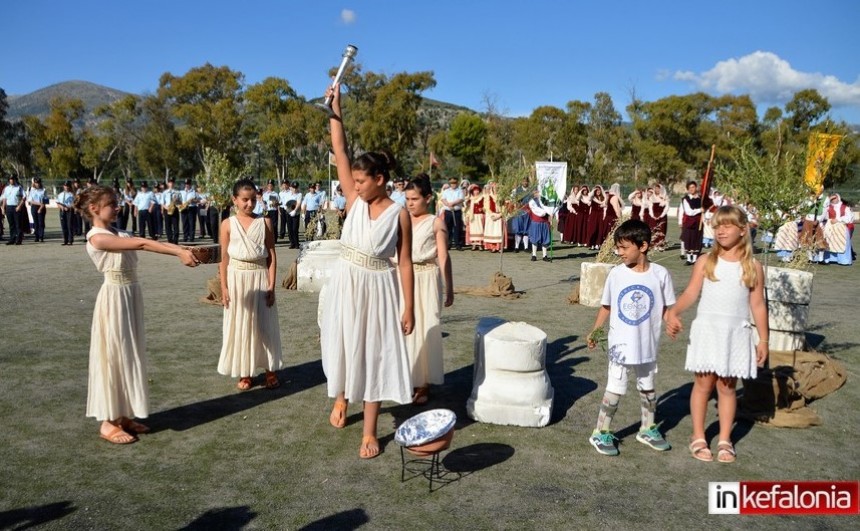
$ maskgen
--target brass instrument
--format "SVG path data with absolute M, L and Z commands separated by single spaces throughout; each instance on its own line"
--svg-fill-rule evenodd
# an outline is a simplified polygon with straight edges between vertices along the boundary
M 171 194 L 171 201 L 167 204 L 166 208 L 167 214 L 171 216 L 175 213 L 177 208 L 178 194 Z

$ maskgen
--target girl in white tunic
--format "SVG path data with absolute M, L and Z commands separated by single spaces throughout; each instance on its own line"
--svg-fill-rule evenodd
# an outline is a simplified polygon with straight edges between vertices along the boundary
M 448 235 L 447 228 L 443 220 L 430 214 L 429 206 L 434 197 L 428 175 L 420 175 L 410 181 L 405 189 L 407 210 L 410 214 L 412 229 L 412 255 L 415 291 L 415 331 L 406 337 L 406 345 L 409 356 L 413 389 L 412 403 L 423 406 L 429 399 L 429 384 L 440 385 L 444 382 L 441 312 L 444 286 L 444 307 L 453 305 L 452 267 L 447 247 Z
M 74 207 L 91 221 L 93 226 L 86 236 L 88 253 L 99 272 L 104 273 L 104 282 L 96 298 L 91 330 L 88 393 L 86 416 L 101 420 L 100 436 L 111 443 L 124 444 L 135 442 L 138 434 L 147 433 L 150 428 L 132 419 L 147 417 L 149 412 L 142 291 L 137 281 L 137 249 L 177 256 L 184 265 L 194 267 L 199 263 L 189 250 L 175 245 L 131 236 L 110 226 L 115 222 L 119 209 L 116 195 L 111 188 L 95 185 L 85 189 L 75 198 Z
M 365 459 L 376 457 L 380 451 L 377 435 L 377 422 L 381 400 L 391 400 L 402 404 L 411 402 L 412 386 L 404 336 L 414 332 L 413 269 L 411 254 L 411 229 L 408 212 L 388 197 L 385 189 L 394 160 L 385 153 L 369 152 L 350 163 L 341 115 L 339 85 L 328 89 L 326 96 L 331 95 L 334 115 L 330 121 L 333 151 L 336 159 L 338 175 L 346 200 L 347 217 L 342 230 L 343 251 L 327 283 L 321 322 L 321 344 L 323 368 L 327 379 L 328 395 L 336 399 L 330 418 L 331 424 L 337 428 L 345 427 L 348 401 L 364 401 L 364 424 L 359 456 Z M 391 260 L 397 253 L 400 285 Z M 398 303 L 402 289 L 403 304 Z
M 244 391 L 251 388 L 253 375 L 259 367 L 265 370 L 265 388 L 272 389 L 279 387 L 279 381 L 274 371 L 280 369 L 282 361 L 280 332 L 277 308 L 275 304 L 275 285 L 277 266 L 274 244 L 274 228 L 270 217 L 254 214 L 258 196 L 254 183 L 246 178 L 234 183 L 233 200 L 237 215 L 222 221 L 220 229 L 221 254 L 220 271 L 222 296 L 224 303 L 222 348 L 218 365 L 218 373 L 239 378 L 237 389 Z
M 694 458 L 710 462 L 713 458 L 705 437 L 705 421 L 708 402 L 715 386 L 718 393 L 719 437 L 717 449 L 719 462 L 734 462 L 736 453 L 730 438 L 736 410 L 736 396 L 735 389 L 738 378 L 756 378 L 756 368 L 763 366 L 768 354 L 768 316 L 763 287 L 764 275 L 761 264 L 754 259 L 747 215 L 737 206 L 721 206 L 713 217 L 715 240 L 714 247 L 706 257 L 696 261 L 688 287 L 678 299 L 676 305 L 666 313 L 667 333 L 674 338 L 682 326 L 678 316 L 701 296 L 696 317 L 691 326 L 685 368 L 694 373 L 694 382 L 690 403 L 693 432 L 689 449 Z M 750 317 L 752 313 L 759 338 L 758 344 L 754 345 Z

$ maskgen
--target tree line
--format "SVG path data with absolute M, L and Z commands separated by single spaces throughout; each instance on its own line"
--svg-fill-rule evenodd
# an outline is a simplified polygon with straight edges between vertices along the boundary
M 704 170 L 712 144 L 717 146 L 717 161 L 731 161 L 751 146 L 761 157 L 802 156 L 811 132 L 818 131 L 850 135 L 850 127 L 829 117 L 830 103 L 814 89 L 798 91 L 783 108 L 771 107 L 759 118 L 753 100 L 747 95 L 710 96 L 703 92 L 643 102 L 632 90 L 626 112 L 632 121 L 626 124 L 608 93 L 598 91 L 592 102 L 572 100 L 565 107 L 539 106 L 527 117 L 507 117 L 492 95 L 485 95 L 481 112 L 463 111 L 453 115 L 444 108 L 425 104 L 423 94 L 437 84 L 431 71 L 387 75 L 365 71 L 356 62 L 344 77 L 347 128 L 353 150 L 387 149 L 399 160 L 398 174 L 406 176 L 430 170 L 430 153 L 443 163 L 433 170 L 439 177 L 466 176 L 473 180 L 495 179 L 549 158 L 567 161 L 574 181 L 609 183 L 679 182 Z M 6 121 L 8 105 L 5 92 L 0 87 L 0 173 L 25 178 L 38 175 L 48 179 L 93 178 L 99 180 L 196 178 L 204 172 L 213 152 L 231 172 L 265 180 L 320 180 L 328 173 L 327 119 L 309 103 L 317 99 L 299 95 L 284 78 L 272 77 L 246 86 L 242 72 L 205 63 L 180 76 L 164 73 L 154 94 L 129 96 L 95 109 L 96 120 L 84 121 L 84 103 L 75 99 L 53 99 L 47 117 L 25 116 L 19 121 Z M 856 139 L 850 137 L 839 150 L 831 166 L 826 187 L 846 181 L 857 172 L 860 153 Z

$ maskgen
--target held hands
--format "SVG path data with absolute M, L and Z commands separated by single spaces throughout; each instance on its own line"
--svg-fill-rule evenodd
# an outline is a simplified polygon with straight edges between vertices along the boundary
M 769 354 L 769 347 L 767 342 L 759 342 L 756 346 L 756 357 L 757 367 L 763 367 L 767 358 Z
M 665 319 L 666 323 L 666 332 L 669 337 L 673 339 L 673 340 L 677 338 L 677 334 L 684 328 L 679 318 L 673 312 L 668 312 Z

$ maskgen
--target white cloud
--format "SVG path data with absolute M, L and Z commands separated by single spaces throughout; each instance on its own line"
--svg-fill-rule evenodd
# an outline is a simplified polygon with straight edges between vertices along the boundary
M 341 12 L 341 20 L 344 24 L 349 25 L 355 22 L 356 18 L 356 14 L 353 10 L 347 9 L 343 9 Z
M 789 101 L 796 92 L 805 89 L 815 89 L 835 107 L 846 106 L 860 106 L 860 78 L 852 84 L 841 81 L 834 76 L 817 73 L 800 72 L 792 68 L 788 62 L 771 52 L 757 51 L 737 59 L 733 58 L 718 62 L 712 69 L 698 74 L 690 71 L 676 71 L 673 76 L 676 80 L 690 82 L 703 91 L 720 94 L 730 93 L 741 94 L 749 94 L 756 102 L 783 103 Z

